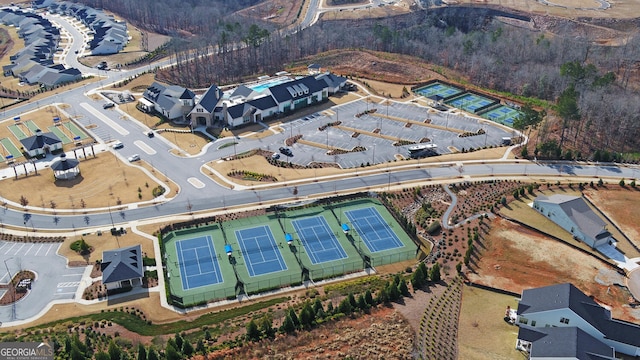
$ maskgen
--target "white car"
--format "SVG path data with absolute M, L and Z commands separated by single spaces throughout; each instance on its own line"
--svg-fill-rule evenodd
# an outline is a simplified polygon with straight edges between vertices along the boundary
M 138 161 L 140 160 L 140 156 L 139 154 L 135 154 L 131 156 L 128 159 L 129 162 L 133 162 Z
M 116 142 L 112 145 L 113 150 L 114 149 L 120 149 L 124 147 L 124 144 L 122 142 L 118 141 Z

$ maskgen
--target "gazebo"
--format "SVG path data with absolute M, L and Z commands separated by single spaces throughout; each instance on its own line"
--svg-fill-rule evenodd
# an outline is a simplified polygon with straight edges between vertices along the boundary
M 59 160 L 55 161 L 51 166 L 52 171 L 53 170 L 55 178 L 58 180 L 68 180 L 73 179 L 80 174 L 79 163 L 78 159 L 67 159 L 66 154 L 62 153 Z

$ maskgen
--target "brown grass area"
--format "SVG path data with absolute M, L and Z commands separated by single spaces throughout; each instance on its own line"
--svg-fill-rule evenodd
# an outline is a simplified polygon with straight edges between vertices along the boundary
M 589 189 L 585 189 L 584 195 L 591 200 L 608 217 L 620 227 L 630 240 L 634 242 L 636 246 L 640 246 L 640 231 L 638 227 L 640 223 L 640 215 L 635 207 L 629 204 L 638 204 L 640 201 L 640 192 L 629 187 L 625 188 L 620 188 L 615 185 L 611 185 L 607 191 Z M 636 251 L 625 248 L 625 252 L 630 251 L 626 255 L 631 258 L 639 256 Z M 619 246 L 626 242 L 619 238 Z M 613 228 L 609 227 L 610 231 Z
M 384 18 L 404 14 L 410 12 L 410 5 L 414 1 L 401 0 L 396 2 L 398 5 L 379 7 L 373 7 L 362 9 L 338 11 L 333 11 L 322 14 L 321 18 L 325 20 L 341 20 L 369 18 Z
M 24 195 L 31 206 L 42 207 L 51 210 L 51 201 L 54 201 L 58 209 L 74 209 L 78 212 L 82 212 L 81 202 L 83 199 L 87 208 L 97 207 L 116 206 L 119 199 L 124 204 L 154 199 L 150 190 L 158 184 L 137 168 L 124 163 L 109 151 L 98 154 L 96 158 L 90 157 L 80 161 L 79 165 L 81 173 L 76 179 L 63 181 L 54 181 L 52 170 L 48 169 L 39 171 L 38 175 L 22 176 L 17 179 L 5 179 L 6 186 L 0 187 L 0 196 L 15 202 L 19 202 L 20 197 Z M 138 198 L 138 188 L 141 189 L 142 199 Z
M 627 290 L 614 286 L 601 285 L 594 280 L 602 271 L 615 272 L 613 267 L 594 257 L 578 251 L 538 232 L 524 228 L 508 221 L 498 218 L 492 222 L 489 234 L 483 234 L 482 244 L 477 247 L 481 253 L 480 260 L 474 259 L 473 271 L 466 274 L 471 281 L 518 293 L 525 289 L 567 282 L 572 283 L 586 293 L 594 296 L 600 302 L 612 306 L 614 317 L 637 322 L 627 305 L 629 294 Z
M 519 327 L 507 323 L 503 320 L 506 307 L 517 308 L 518 301 L 512 296 L 500 294 L 469 286 L 463 286 L 462 305 L 460 313 L 458 333 L 458 358 L 472 360 L 499 360 L 524 359 L 521 353 L 514 349 Z

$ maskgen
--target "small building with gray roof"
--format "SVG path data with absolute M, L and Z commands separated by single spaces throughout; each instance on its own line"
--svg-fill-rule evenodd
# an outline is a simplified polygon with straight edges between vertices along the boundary
M 574 238 L 583 242 L 593 248 L 606 244 L 613 240 L 611 234 L 606 228 L 606 223 L 593 210 L 582 197 L 559 194 L 555 194 L 551 196 L 538 196 L 534 201 L 533 208 L 541 214 L 545 216 L 565 230 L 571 233 Z
M 142 279 L 144 275 L 141 246 L 136 244 L 135 246 L 120 248 L 103 252 L 103 257 L 101 265 L 102 274 L 102 281 L 108 290 L 138 286 L 142 285 Z

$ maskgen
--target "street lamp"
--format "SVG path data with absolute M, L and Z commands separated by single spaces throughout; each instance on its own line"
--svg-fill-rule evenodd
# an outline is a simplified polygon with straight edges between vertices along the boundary
M 16 317 L 16 311 L 15 304 L 16 300 L 15 296 L 16 292 L 16 287 L 14 283 L 13 282 L 13 276 L 12 276 L 7 263 L 8 260 L 13 259 L 12 257 L 9 258 L 4 260 L 5 267 L 9 276 L 9 283 L 10 285 L 9 289 L 11 290 L 11 286 L 13 286 L 12 297 L 12 315 L 11 320 L 14 320 Z

